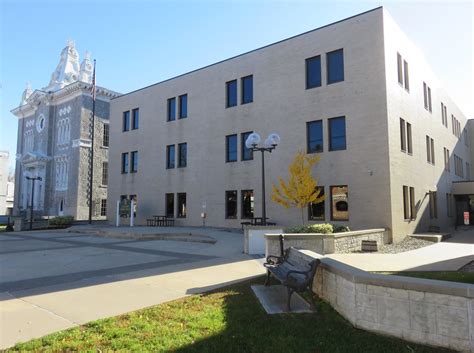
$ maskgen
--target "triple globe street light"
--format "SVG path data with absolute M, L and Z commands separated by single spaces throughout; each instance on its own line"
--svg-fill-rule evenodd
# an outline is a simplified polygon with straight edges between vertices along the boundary
M 261 138 L 259 134 L 254 132 L 249 135 L 245 143 L 246 147 L 253 152 L 260 151 L 262 156 L 262 162 L 261 166 L 262 172 L 262 225 L 266 225 L 266 212 L 265 189 L 265 170 L 264 153 L 267 152 L 271 153 L 277 146 L 281 140 L 279 135 L 275 133 L 269 134 L 262 145 L 259 145 L 261 141 Z

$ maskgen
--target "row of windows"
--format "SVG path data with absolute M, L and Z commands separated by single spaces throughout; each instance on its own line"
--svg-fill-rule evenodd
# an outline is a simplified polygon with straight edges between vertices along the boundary
M 241 78 L 241 104 L 245 104 L 253 102 L 253 75 L 249 75 Z M 226 106 L 227 108 L 236 106 L 238 101 L 238 83 L 237 79 L 226 82 Z
M 424 108 L 430 112 L 432 112 L 432 102 L 431 93 L 431 89 L 424 81 L 423 84 L 424 102 Z
M 56 190 L 65 190 L 67 189 L 68 177 L 68 158 L 66 157 L 62 157 L 56 160 L 56 169 L 55 186 Z
M 226 162 L 236 162 L 238 159 L 238 135 L 236 134 L 226 136 Z M 246 148 L 245 142 L 249 135 L 253 132 L 246 132 L 241 134 L 241 161 L 249 160 L 253 160 L 253 150 Z
M 187 94 L 183 94 L 178 97 L 178 117 L 179 119 L 183 119 L 187 118 L 188 114 L 188 103 Z M 176 120 L 176 97 L 172 97 L 174 98 L 169 98 L 167 101 L 167 121 L 172 121 Z
M 400 118 L 400 127 L 401 147 L 401 151 L 406 152 L 411 155 L 413 153 L 412 144 L 412 129 L 411 124 L 405 121 L 404 119 Z
M 183 168 L 187 166 L 187 143 L 182 143 L 178 144 L 178 163 L 177 167 L 179 168 Z M 175 168 L 175 154 L 176 156 L 175 149 L 175 145 L 168 145 L 166 148 L 166 167 L 167 169 L 171 169 Z
M 135 130 L 139 128 L 139 108 L 136 108 L 132 110 L 132 123 L 130 127 L 130 111 L 127 111 L 123 112 L 122 125 L 122 131 L 125 132 L 130 130 Z
M 64 118 L 66 119 L 60 119 L 57 124 L 58 128 L 57 139 L 57 145 L 63 145 L 69 143 L 70 137 L 70 125 L 69 118 Z
M 343 49 L 339 49 L 331 52 L 326 53 L 326 74 L 327 78 L 326 82 L 329 84 L 344 81 L 344 60 Z M 322 86 L 321 65 L 321 57 L 322 56 L 318 55 L 313 57 L 305 59 L 306 75 L 306 88 L 309 89 Z
M 253 190 L 241 190 L 241 218 L 243 219 L 254 218 L 254 194 Z M 235 219 L 239 216 L 237 214 L 238 212 L 238 191 L 236 190 L 225 191 L 225 217 L 228 219 Z
M 403 60 L 401 55 L 397 52 L 397 62 L 398 78 L 398 82 L 401 86 L 405 88 L 405 90 L 409 92 L 409 82 L 408 63 L 404 60 Z
M 176 213 L 177 218 L 186 218 L 187 211 L 186 202 L 186 193 L 176 193 L 177 204 Z M 165 196 L 165 202 L 166 216 L 173 218 L 175 217 L 175 193 L 166 193 Z
M 328 128 L 329 144 L 328 149 L 329 151 L 344 150 L 346 149 L 346 129 L 345 116 L 328 119 Z M 323 120 L 318 120 L 316 121 L 307 122 L 307 153 L 312 153 L 323 152 L 324 148 L 323 139 Z
M 415 190 L 413 187 L 405 186 L 404 184 L 403 189 L 404 215 L 404 220 L 412 220 L 416 219 L 417 215 L 416 203 L 415 198 Z M 438 219 L 438 205 L 437 192 L 433 191 L 428 192 L 430 219 Z M 446 192 L 446 198 L 447 216 L 452 218 L 453 214 L 453 195 Z
M 330 209 L 331 213 L 330 217 L 332 221 L 349 221 L 349 214 L 348 185 L 338 185 L 336 186 L 330 186 Z M 325 199 L 321 203 L 311 203 L 308 208 L 308 220 L 326 221 L 325 209 Z M 319 196 L 325 196 L 325 189 L 323 185 L 317 188 L 320 191 Z
M 129 153 L 128 152 L 124 153 L 122 153 L 121 164 L 121 170 L 122 174 L 125 174 L 129 172 L 132 173 L 136 173 L 138 170 L 138 151 L 133 151 Z M 129 164 L 129 160 L 130 158 L 130 162 Z

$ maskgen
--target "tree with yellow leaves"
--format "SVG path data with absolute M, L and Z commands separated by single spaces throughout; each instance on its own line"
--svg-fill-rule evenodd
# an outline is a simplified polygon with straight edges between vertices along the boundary
M 294 207 L 300 208 L 302 217 L 303 224 L 305 223 L 304 216 L 304 209 L 311 203 L 319 203 L 324 201 L 324 195 L 320 196 L 317 180 L 312 177 L 312 168 L 318 163 L 320 158 L 319 155 L 307 155 L 301 151 L 296 153 L 296 154 L 292 162 L 288 167 L 289 173 L 289 180 L 287 184 L 281 177 L 278 177 L 279 187 L 273 184 L 272 189 L 272 201 L 273 201 L 285 207 L 285 208 Z

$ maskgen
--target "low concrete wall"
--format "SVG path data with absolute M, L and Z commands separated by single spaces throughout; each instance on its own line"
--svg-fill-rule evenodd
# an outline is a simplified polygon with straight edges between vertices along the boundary
M 466 352 L 474 352 L 474 286 L 469 284 L 396 276 L 374 274 L 363 271 L 328 258 L 322 258 L 319 254 L 309 251 L 302 251 L 312 256 L 321 258 L 321 264 L 318 269 L 313 284 L 313 290 L 323 299 L 331 304 L 336 310 L 356 327 L 366 330 L 397 337 L 417 343 L 449 348 Z
M 270 233 L 276 233 L 280 234 L 284 231 L 281 227 L 275 226 L 246 226 L 244 230 L 244 254 L 264 254 L 266 249 L 265 234 Z
M 376 229 L 364 230 L 330 234 L 306 233 L 284 233 L 284 247 L 287 248 L 292 246 L 301 249 L 308 249 L 320 254 L 328 254 L 353 251 L 361 249 L 361 244 L 362 240 L 373 240 L 377 241 L 378 246 L 385 244 L 390 240 L 386 229 Z M 266 255 L 280 255 L 279 234 L 272 233 L 265 235 L 266 243 Z

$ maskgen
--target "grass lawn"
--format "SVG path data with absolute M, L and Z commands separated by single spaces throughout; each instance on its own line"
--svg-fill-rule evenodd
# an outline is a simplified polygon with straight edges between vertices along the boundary
M 447 350 L 431 348 L 355 329 L 329 306 L 323 302 L 318 301 L 318 313 L 312 314 L 268 315 L 264 311 L 250 288 L 251 283 L 263 283 L 263 278 L 223 288 L 207 294 L 192 296 L 113 318 L 96 321 L 22 344 L 17 345 L 8 351 L 86 351 L 95 352 L 115 350 L 142 352 L 161 352 L 232 353 L 236 352 L 301 353 L 374 352 L 379 353 L 400 352 L 448 352 Z
M 385 273 L 383 274 L 398 275 L 403 276 L 424 278 L 428 279 L 448 281 L 465 283 L 474 284 L 474 272 L 467 272 L 445 271 L 439 271 L 425 272 L 421 271 L 413 272 L 395 272 Z

